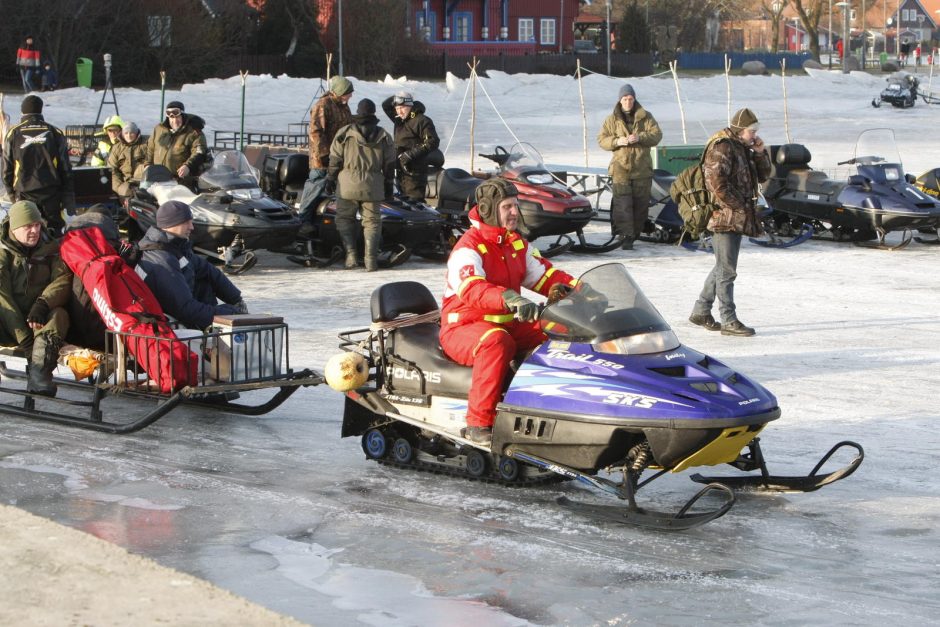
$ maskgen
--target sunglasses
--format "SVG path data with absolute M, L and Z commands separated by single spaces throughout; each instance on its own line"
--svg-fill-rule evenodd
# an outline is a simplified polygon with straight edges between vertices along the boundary
M 165 112 L 168 117 L 176 117 L 180 116 L 182 112 L 181 109 L 175 108 L 171 109 L 167 109 Z

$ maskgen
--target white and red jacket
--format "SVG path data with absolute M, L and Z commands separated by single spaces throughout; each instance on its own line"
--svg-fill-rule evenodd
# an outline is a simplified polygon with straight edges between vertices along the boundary
M 508 288 L 520 293 L 522 286 L 545 296 L 556 283 L 564 283 L 573 287 L 578 281 L 567 273 L 556 268 L 547 260 L 518 233 L 483 223 L 475 206 L 470 212 L 471 227 L 458 241 L 448 259 L 446 288 L 444 294 L 441 325 L 443 334 L 451 325 L 462 325 L 483 320 L 497 324 L 507 324 L 513 322 L 513 314 L 505 306 L 502 295 Z

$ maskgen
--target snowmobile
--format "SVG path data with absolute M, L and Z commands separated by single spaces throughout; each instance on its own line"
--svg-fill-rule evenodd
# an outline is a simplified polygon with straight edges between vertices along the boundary
M 880 93 L 880 95 L 872 100 L 872 106 L 878 108 L 884 102 L 890 103 L 893 107 L 902 108 L 913 107 L 917 100 L 918 94 L 919 80 L 913 75 L 907 72 L 900 71 L 893 74 L 886 79 L 888 83 L 887 87 Z
M 940 203 L 916 188 L 904 173 L 892 129 L 869 129 L 859 135 L 853 157 L 838 164 L 854 166 L 854 173 L 842 180 L 836 180 L 809 166 L 811 154 L 802 144 L 787 144 L 771 147 L 773 171 L 763 193 L 774 212 L 774 219 L 780 224 L 790 223 L 795 230 L 804 220 L 813 226 L 815 237 L 852 241 L 859 245 L 893 250 L 902 248 L 911 242 L 913 229 L 935 230 L 940 223 Z M 886 234 L 899 230 L 902 234 L 899 244 L 886 243 Z
M 170 200 L 179 200 L 189 205 L 192 209 L 194 229 L 191 238 L 194 250 L 212 260 L 222 263 L 227 272 L 236 274 L 250 270 L 258 260 L 252 249 L 278 250 L 293 241 L 301 223 L 289 207 L 265 195 L 260 188 L 257 175 L 242 153 L 228 149 L 215 155 L 210 166 L 198 177 L 196 192 L 178 183 L 171 172 L 162 165 L 147 166 L 143 174 L 140 187 L 125 208 L 126 218 L 122 224 L 132 239 L 139 239 L 148 228 L 156 224 L 156 211 L 161 204 Z
M 684 222 L 670 193 L 670 189 L 676 176 L 665 170 L 656 169 L 654 172 L 648 220 L 640 239 L 658 243 L 678 243 L 686 249 L 701 252 L 711 252 L 711 239 L 708 234 L 695 240 L 690 239 L 684 228 Z M 748 238 L 751 242 L 765 247 L 786 248 L 795 246 L 809 240 L 813 234 L 812 227 L 802 223 L 798 229 L 794 229 L 789 220 L 775 220 L 762 193 L 758 198 L 758 211 L 763 224 L 765 235 L 759 238 Z
M 551 478 L 571 479 L 626 501 L 626 507 L 580 503 L 564 498 L 558 503 L 592 516 L 658 529 L 689 529 L 724 515 L 735 502 L 733 488 L 794 492 L 812 491 L 853 474 L 865 457 L 862 447 L 851 441 L 838 442 L 807 476 L 776 476 L 769 474 L 757 434 L 782 413 L 775 397 L 760 384 L 711 357 L 684 346 L 621 264 L 606 264 L 586 272 L 573 292 L 552 294 L 539 319 L 549 339 L 510 368 L 514 371 L 498 406 L 491 444 L 478 444 L 465 437 L 465 416 L 472 369 L 450 361 L 438 346 L 438 304 L 424 285 L 410 281 L 385 284 L 371 294 L 371 328 L 340 333 L 342 353 L 332 358 L 325 371 L 326 383 L 346 394 L 342 436 L 360 436 L 366 457 L 391 466 L 424 470 L 510 485 L 541 483 Z M 636 492 L 663 474 L 723 463 L 760 474 L 723 478 L 692 476 L 706 485 L 674 513 L 655 512 L 637 505 Z M 821 467 L 841 449 L 854 449 L 855 457 L 844 468 L 820 474 Z M 330 367 L 345 360 L 348 369 Z M 359 376 L 337 376 L 346 370 Z
M 445 220 L 432 207 L 397 197 L 383 201 L 381 206 L 382 232 L 381 252 L 379 258 L 380 267 L 394 267 L 408 260 L 413 252 L 429 256 L 446 257 L 447 248 L 444 240 Z M 291 261 L 307 267 L 326 267 L 342 258 L 344 254 L 340 237 L 335 225 L 335 199 L 324 196 L 315 200 L 314 220 L 301 226 L 294 239 L 282 249 Z M 265 156 L 261 180 L 264 191 L 292 207 L 298 204 L 309 173 L 308 155 L 299 153 L 278 153 Z M 364 251 L 361 242 L 357 250 Z
M 936 168 L 923 173 L 914 180 L 913 184 L 921 191 L 927 194 L 932 198 L 940 202 L 940 168 Z M 914 240 L 920 243 L 933 245 L 940 244 L 940 222 L 936 228 L 923 227 L 918 230 L 921 235 L 914 236 Z
M 582 232 L 596 215 L 589 200 L 558 180 L 546 167 L 539 152 L 528 143 L 516 143 L 509 151 L 498 145 L 492 153 L 478 155 L 494 162 L 498 166 L 495 172 L 471 174 L 460 168 L 449 168 L 430 173 L 428 185 L 428 199 L 447 220 L 451 231 L 450 241 L 451 246 L 470 225 L 466 214 L 475 203 L 475 190 L 487 177 L 499 176 L 514 182 L 519 192 L 520 218 L 519 232 L 530 241 L 544 237 L 554 237 L 554 242 L 541 251 L 542 256 L 551 257 L 569 250 L 576 252 L 601 253 L 620 248 L 621 240 L 615 236 L 600 244 L 589 243 Z M 577 241 L 573 240 L 570 234 L 575 234 Z

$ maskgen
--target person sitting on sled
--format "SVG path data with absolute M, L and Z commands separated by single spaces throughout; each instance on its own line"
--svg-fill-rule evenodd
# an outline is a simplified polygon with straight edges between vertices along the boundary
M 205 329 L 212 324 L 214 315 L 247 314 L 247 308 L 240 291 L 223 273 L 204 258 L 195 254 L 189 238 L 194 228 L 192 214 L 188 205 L 179 201 L 168 201 L 159 207 L 156 214 L 156 225 L 149 228 L 139 243 L 141 254 L 136 270 L 155 296 L 166 314 L 190 329 Z
M 522 286 L 546 296 L 555 284 L 573 289 L 579 282 L 569 274 L 554 267 L 516 231 L 519 218 L 518 190 L 512 183 L 500 178 L 491 178 L 476 188 L 476 204 L 469 213 L 471 226 L 454 246 L 447 263 L 446 284 L 442 308 L 440 342 L 446 355 L 457 363 L 474 367 L 468 401 L 466 438 L 478 443 L 488 443 L 491 439 L 496 410 L 511 361 L 517 354 L 536 347 L 547 339 L 537 321 L 538 309 L 536 304 L 520 294 Z
M 15 345 L 25 354 L 28 364 L 27 392 L 54 397 L 58 388 L 52 380 L 61 346 L 69 328 L 69 317 L 64 307 L 69 299 L 72 273 L 60 257 L 59 244 L 47 229 L 39 209 L 33 201 L 23 200 L 13 204 L 6 219 L 0 225 L 0 345 Z

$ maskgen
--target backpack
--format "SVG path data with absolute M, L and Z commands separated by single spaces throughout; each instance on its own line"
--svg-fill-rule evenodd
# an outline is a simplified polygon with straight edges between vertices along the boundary
M 706 187 L 702 165 L 708 150 L 716 143 L 725 139 L 721 138 L 710 142 L 706 146 L 698 163 L 688 167 L 678 174 L 670 189 L 670 195 L 677 205 L 679 215 L 683 220 L 683 232 L 680 243 L 687 232 L 693 240 L 699 238 L 707 229 L 707 225 L 713 211 L 720 209 Z

